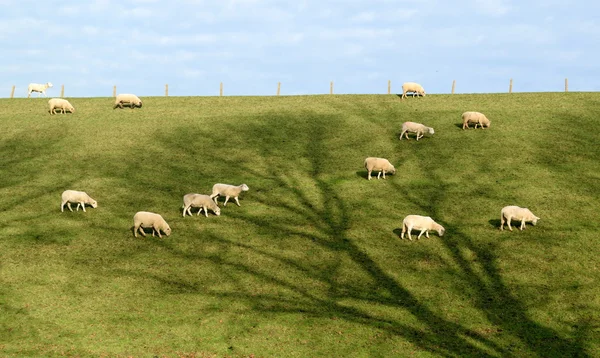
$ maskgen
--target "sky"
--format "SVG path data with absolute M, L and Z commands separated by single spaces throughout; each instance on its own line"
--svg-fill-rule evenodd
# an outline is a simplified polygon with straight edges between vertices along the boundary
M 65 1 L 43 0 L 0 0 L 0 98 L 9 97 L 12 86 L 16 86 L 15 97 L 26 97 L 28 83 L 54 83 L 47 93 L 49 97 L 59 97 L 61 84 L 65 86 L 65 97 L 110 97 L 116 84 L 118 93 L 134 93 L 140 96 L 162 96 L 168 83 L 171 96 L 217 96 L 222 82 L 225 95 L 275 95 L 280 81 L 282 95 L 308 95 L 329 93 L 332 80 L 335 94 L 385 94 L 390 80 L 392 93 L 401 93 L 402 82 L 413 81 L 422 84 L 428 94 L 451 92 L 452 82 L 456 80 L 456 93 L 490 93 L 507 92 L 512 77 L 514 92 L 564 92 L 565 78 L 569 80 L 569 91 L 600 91 L 600 0 L 526 0 L 298 0 L 294 1 L 272 0 L 120 0 Z

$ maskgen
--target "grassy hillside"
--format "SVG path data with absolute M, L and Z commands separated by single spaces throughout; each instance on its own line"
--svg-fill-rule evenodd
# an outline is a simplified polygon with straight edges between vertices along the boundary
M 599 229 L 598 218 L 600 183 L 600 93 L 531 93 L 482 95 L 435 95 L 402 101 L 393 95 L 360 95 L 272 97 L 145 97 L 142 110 L 112 110 L 112 98 L 70 98 L 77 111 L 72 115 L 48 115 L 46 99 L 0 99 L 0 168 L 0 350 L 3 356 L 230 357 L 536 357 L 595 356 L 600 349 Z M 182 196 L 189 192 L 208 193 L 216 182 L 247 185 L 251 188 L 240 197 L 241 208 L 230 202 L 219 216 L 181 217 Z M 402 220 L 408 214 L 430 215 L 446 228 L 446 235 L 412 242 L 399 239 Z M 132 215 L 139 210 L 160 212 L 174 231 L 169 238 L 133 238 Z M 507 204 L 528 207 L 542 220 L 523 231 L 498 231 L 500 209 Z M 64 189 L 84 190 L 99 202 L 98 209 L 60 213 L 60 195 Z M 398 171 L 386 180 L 367 180 L 363 162 L 366 156 L 387 157 Z M 435 127 L 435 136 L 419 140 L 397 140 L 402 122 L 409 120 Z M 484 111 L 492 121 L 490 130 L 461 130 L 460 115 L 465 110 Z

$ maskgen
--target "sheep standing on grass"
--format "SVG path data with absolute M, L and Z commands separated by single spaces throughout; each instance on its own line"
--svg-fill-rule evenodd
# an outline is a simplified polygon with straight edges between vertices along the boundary
M 67 110 L 68 111 L 73 114 L 75 111 L 74 107 L 67 100 L 59 98 L 53 98 L 48 101 L 49 106 L 50 114 L 56 114 L 56 109 L 60 110 L 62 114 L 65 114 Z
M 155 232 L 158 234 L 159 238 L 162 238 L 161 233 L 161 229 L 168 237 L 171 233 L 171 228 L 163 218 L 161 215 L 151 212 L 141 211 L 134 214 L 134 237 L 137 237 L 138 230 L 145 238 L 146 235 L 143 228 L 152 228 L 152 236 L 154 236 Z
M 504 223 L 506 222 L 510 231 L 512 231 L 511 220 L 521 221 L 520 230 L 526 229 L 526 222 L 531 222 L 535 226 L 537 222 L 540 218 L 534 215 L 529 209 L 516 206 L 507 206 L 501 209 L 501 223 L 500 230 L 503 230 Z
M 85 205 L 87 204 L 95 208 L 97 207 L 97 202 L 89 196 L 86 192 L 71 190 L 65 190 L 60 197 L 62 198 L 61 205 L 61 212 L 64 212 L 64 205 L 67 204 L 68 210 L 73 211 L 70 203 L 77 203 L 77 210 L 78 212 L 80 205 L 85 213 L 86 212 Z
M 124 104 L 125 105 L 126 105 L 133 109 L 133 108 L 137 107 L 141 108 L 142 106 L 142 102 L 139 97 L 133 94 L 118 94 L 115 99 L 115 103 L 113 109 L 115 109 L 118 107 L 122 109 Z
M 46 93 L 45 91 L 49 88 L 53 87 L 52 83 L 48 82 L 49 83 L 43 84 L 30 83 L 28 86 L 28 98 L 30 98 L 32 92 L 38 92 L 38 97 L 40 97 L 42 93 L 46 98 Z
M 385 175 L 386 173 L 395 174 L 396 171 L 395 168 L 387 159 L 383 158 L 371 157 L 367 157 L 364 162 L 364 166 L 368 173 L 367 178 L 371 181 L 371 175 L 372 171 L 379 171 L 378 176 L 377 174 L 377 179 L 379 179 L 381 174 L 383 174 L 383 179 L 386 179 Z
M 424 232 L 426 236 L 429 239 L 428 230 L 435 230 L 441 238 L 445 231 L 444 227 L 435 222 L 432 218 L 427 216 L 413 215 L 409 215 L 404 218 L 403 222 L 403 226 L 401 236 L 403 240 L 406 232 L 408 232 L 408 237 L 412 242 L 411 231 L 414 230 L 420 230 L 420 233 L 417 238 L 418 240 Z
M 425 97 L 426 94 L 424 89 L 420 84 L 413 82 L 405 82 L 402 86 L 403 93 L 401 98 L 403 99 L 403 98 L 407 97 L 406 93 L 411 92 L 413 93 L 413 98 L 417 95 L 421 95 L 421 96 Z
M 209 196 L 215 201 L 213 202 L 217 203 L 217 196 L 225 196 L 225 200 L 224 205 L 225 206 L 230 197 L 233 197 L 237 205 L 240 206 L 239 202 L 238 197 L 243 191 L 248 191 L 249 187 L 245 184 L 238 185 L 238 186 L 227 184 L 218 183 L 213 185 L 212 192 L 213 193 Z
M 416 139 L 417 141 L 424 136 L 425 133 L 432 135 L 434 134 L 434 129 L 426 126 L 422 124 L 413 122 L 404 122 L 402 125 L 402 131 L 399 138 L 401 141 L 404 135 L 408 141 L 409 138 L 408 133 L 416 133 Z
M 482 130 L 484 127 L 489 128 L 491 123 L 489 119 L 483 114 L 479 112 L 468 111 L 463 113 L 462 116 L 463 123 L 462 130 L 468 128 L 470 123 L 475 123 L 475 130 L 479 124 Z
M 220 209 L 216 203 L 212 199 L 209 195 L 191 193 L 184 195 L 183 200 L 183 217 L 185 217 L 186 213 L 192 216 L 191 209 L 192 207 L 196 208 L 200 208 L 197 214 L 198 216 L 202 210 L 204 210 L 205 216 L 208 217 L 208 209 L 211 209 L 215 215 L 220 216 Z

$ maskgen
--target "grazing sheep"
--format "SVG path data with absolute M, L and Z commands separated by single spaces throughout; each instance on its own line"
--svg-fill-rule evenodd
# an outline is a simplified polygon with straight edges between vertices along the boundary
M 122 109 L 123 105 L 127 105 L 132 109 L 136 107 L 142 107 L 142 102 L 139 97 L 133 94 L 120 94 L 116 96 L 114 108 L 112 109 L 116 109 L 118 107 Z
M 218 183 L 213 185 L 212 192 L 210 196 L 217 204 L 217 196 L 225 196 L 225 200 L 224 205 L 225 206 L 230 197 L 233 197 L 238 206 L 240 206 L 239 202 L 238 197 L 242 191 L 248 191 L 249 187 L 245 184 L 237 185 L 239 186 Z
M 58 109 L 64 114 L 68 111 L 72 113 L 76 112 L 75 111 L 74 107 L 66 100 L 61 98 L 53 98 L 48 101 L 48 102 L 50 110 L 50 114 L 56 114 L 56 109 Z
M 49 83 L 43 84 L 30 83 L 28 86 L 28 98 L 30 98 L 31 93 L 34 92 L 38 92 L 38 97 L 40 97 L 42 93 L 45 97 L 46 96 L 46 92 L 45 91 L 49 88 L 53 87 L 52 83 L 48 82 Z
M 137 236 L 138 229 L 144 238 L 146 235 L 143 228 L 152 228 L 152 236 L 154 236 L 155 232 L 158 234 L 159 238 L 162 238 L 160 231 L 162 230 L 168 237 L 171 233 L 171 229 L 167 223 L 161 215 L 151 212 L 141 211 L 134 214 L 134 237 L 138 237 Z
M 368 180 L 371 180 L 371 171 L 379 171 L 378 176 L 377 174 L 377 179 L 379 179 L 381 174 L 383 174 L 383 179 L 386 179 L 385 175 L 386 173 L 395 174 L 396 171 L 395 168 L 387 159 L 383 158 L 371 157 L 367 157 L 364 162 L 364 166 L 368 172 Z
M 401 141 L 404 135 L 408 141 L 409 138 L 408 133 L 416 133 L 416 137 L 417 141 L 424 136 L 425 133 L 432 135 L 434 134 L 434 129 L 426 126 L 422 124 L 413 122 L 404 122 L 402 126 L 402 131 L 399 138 Z
M 520 230 L 526 229 L 526 222 L 531 222 L 534 226 L 540 218 L 534 215 L 529 209 L 516 206 L 505 206 L 501 211 L 501 225 L 500 230 L 503 230 L 504 223 L 506 222 L 510 231 L 512 231 L 511 224 L 511 220 L 521 221 Z
M 413 229 L 421 231 L 417 238 L 419 240 L 421 236 L 424 232 L 426 236 L 429 239 L 428 230 L 435 230 L 441 238 L 445 231 L 444 227 L 435 222 L 431 217 L 427 217 L 418 215 L 409 215 L 404 218 L 402 231 L 401 238 L 404 239 L 404 234 L 408 231 L 408 237 L 412 242 L 411 232 Z
M 64 212 L 64 205 L 67 204 L 68 210 L 73 211 L 70 203 L 77 203 L 77 210 L 78 212 L 80 205 L 85 213 L 86 211 L 85 206 L 86 204 L 90 205 L 94 208 L 96 208 L 97 204 L 96 200 L 92 199 L 86 192 L 71 190 L 65 190 L 60 197 L 62 198 L 61 205 L 61 212 Z
M 191 207 L 200 208 L 197 214 L 198 216 L 202 210 L 204 210 L 205 216 L 208 217 L 208 210 L 209 208 L 213 211 L 215 215 L 220 216 L 220 209 L 216 203 L 212 199 L 209 195 L 197 194 L 192 193 L 184 195 L 183 200 L 183 217 L 185 217 L 186 213 L 192 216 Z
M 411 92 L 413 93 L 413 97 L 414 97 L 418 94 L 424 97 L 426 94 L 424 89 L 420 84 L 413 82 L 405 82 L 402 86 L 403 94 L 401 98 L 403 99 L 403 98 L 407 97 L 405 93 Z
M 469 111 L 462 114 L 463 126 L 462 125 L 463 130 L 469 127 L 469 123 L 475 123 L 475 130 L 479 124 L 482 130 L 484 126 L 488 128 L 490 127 L 490 120 L 483 114 L 479 112 L 478 112 Z

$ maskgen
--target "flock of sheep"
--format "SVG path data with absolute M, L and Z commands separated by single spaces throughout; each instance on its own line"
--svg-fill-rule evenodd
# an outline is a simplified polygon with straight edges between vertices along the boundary
M 125 105 L 131 108 L 142 107 L 142 102 L 139 97 L 133 94 L 118 94 L 115 99 L 114 109 L 118 107 L 122 109 Z M 58 109 L 63 114 L 68 113 L 66 112 L 74 113 L 75 109 L 68 100 L 60 98 L 53 98 L 48 101 L 50 115 L 51 114 L 56 114 Z M 37 92 L 39 98 L 42 94 L 46 97 L 46 90 L 54 86 L 49 82 L 45 84 L 30 83 L 28 86 L 28 98 L 30 98 L 32 92 Z
M 412 215 L 404 217 L 401 236 L 402 240 L 407 232 L 408 238 L 412 241 L 411 231 L 415 230 L 420 232 L 417 238 L 418 240 L 424 234 L 429 239 L 428 231 L 435 231 L 442 237 L 445 231 L 444 227 L 437 223 L 430 216 Z M 520 230 L 526 229 L 526 222 L 531 222 L 534 226 L 540 218 L 536 216 L 527 208 L 523 208 L 516 206 L 507 206 L 501 209 L 501 221 L 500 230 L 503 230 L 506 223 L 510 231 L 512 231 L 511 220 L 520 221 Z M 364 166 L 367 171 L 367 179 L 371 180 L 373 171 L 378 171 L 377 180 L 381 176 L 385 179 L 386 173 L 395 174 L 395 167 L 385 158 L 369 157 L 364 160 Z M 402 126 L 401 133 L 399 139 L 405 138 L 409 140 L 409 133 L 415 133 L 417 141 L 426 135 L 432 135 L 435 133 L 434 129 L 419 123 L 411 122 L 404 122 Z M 485 115 L 480 112 L 469 111 L 462 113 L 462 130 L 468 129 L 470 124 L 474 124 L 475 129 L 479 126 L 482 129 L 490 127 L 491 122 Z M 418 95 L 425 96 L 426 94 L 424 89 L 420 84 L 412 82 L 403 83 L 402 89 L 403 89 L 402 99 L 407 98 L 406 94 L 412 92 L 414 97 Z
M 192 216 L 191 208 L 198 208 L 197 217 L 203 210 L 206 217 L 208 217 L 208 208 L 216 215 L 219 216 L 221 211 L 218 205 L 218 196 L 225 196 L 224 207 L 230 198 L 233 198 L 238 206 L 240 206 L 238 197 L 242 192 L 250 190 L 246 184 L 236 185 L 218 183 L 213 185 L 212 192 L 210 195 L 191 193 L 183 196 L 183 218 L 187 214 Z M 160 239 L 162 237 L 161 232 L 168 236 L 171 234 L 171 228 L 161 215 L 156 213 L 144 211 L 138 211 L 133 218 L 134 224 L 133 229 L 134 237 L 137 237 L 138 232 L 143 236 L 147 236 L 143 229 L 151 229 L 154 237 L 156 233 Z M 76 210 L 79 211 L 80 206 L 86 213 L 85 205 L 90 205 L 93 209 L 98 207 L 97 201 L 90 197 L 86 192 L 73 190 L 65 190 L 61 196 L 61 212 L 64 212 L 65 204 L 72 213 L 73 210 L 70 204 L 77 204 Z
M 238 198 L 241 192 L 250 190 L 246 184 L 236 185 L 218 183 L 213 186 L 211 195 L 192 193 L 183 196 L 183 216 L 192 215 L 191 208 L 198 208 L 197 216 L 202 210 L 207 218 L 209 208 L 215 215 L 220 216 L 221 211 L 218 205 L 217 196 L 225 196 L 224 207 L 230 198 L 234 199 L 237 205 L 240 206 Z M 152 229 L 152 236 L 157 235 L 162 238 L 161 232 L 168 236 L 171 234 L 171 228 L 160 214 L 144 211 L 135 213 L 133 232 L 136 238 L 138 231 L 141 235 L 146 236 L 143 228 Z M 419 231 L 418 240 L 424 234 L 429 239 L 429 231 L 436 231 L 440 237 L 445 233 L 444 227 L 437 223 L 429 216 L 409 215 L 403 219 L 401 238 L 408 234 L 408 238 L 412 241 L 411 230 Z M 531 222 L 534 226 L 540 218 L 534 215 L 529 209 L 516 206 L 507 206 L 501 209 L 501 223 L 500 230 L 504 229 L 505 222 L 512 232 L 511 220 L 520 221 L 519 229 L 524 230 L 526 222 Z M 81 207 L 85 213 L 85 205 L 97 208 L 97 202 L 83 191 L 67 190 L 62 193 L 61 211 L 64 211 L 65 203 L 72 212 L 71 204 L 77 203 L 76 211 Z M 367 179 L 371 180 L 373 171 L 378 171 L 377 180 L 381 177 L 386 178 L 386 173 L 395 174 L 395 167 L 385 158 L 369 157 L 364 160 L 364 166 L 367 171 Z M 403 122 L 399 139 L 405 138 L 409 140 L 409 133 L 414 133 L 417 141 L 427 135 L 433 135 L 435 132 L 433 128 L 414 122 Z M 467 111 L 462 114 L 463 130 L 468 128 L 471 123 L 476 128 L 489 128 L 491 123 L 485 115 L 479 112 Z M 142 106 L 142 101 L 134 94 L 118 94 L 115 99 L 114 108 L 121 108 L 125 105 L 133 108 Z M 63 114 L 67 111 L 72 113 L 76 110 L 68 101 L 60 98 L 54 98 L 49 100 L 50 113 L 55 115 L 58 108 Z M 417 95 L 426 96 L 425 91 L 421 85 L 413 82 L 407 82 L 402 85 L 403 92 L 402 99 L 406 98 L 408 93 L 413 92 L 413 98 Z M 53 86 L 49 82 L 43 85 L 39 84 L 29 84 L 28 89 L 28 98 L 32 92 L 38 92 L 45 95 L 45 90 Z

